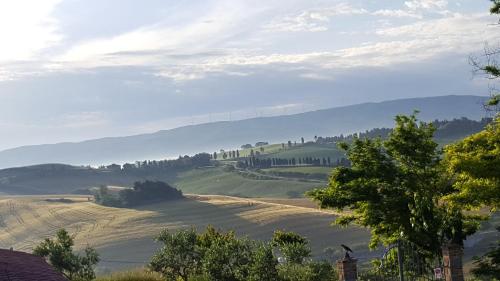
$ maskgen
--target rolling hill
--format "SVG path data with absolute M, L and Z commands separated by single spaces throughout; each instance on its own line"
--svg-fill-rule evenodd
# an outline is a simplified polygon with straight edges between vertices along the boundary
M 29 252 L 44 238 L 52 237 L 58 229 L 65 228 L 74 236 L 76 249 L 80 250 L 88 245 L 96 248 L 101 258 L 98 268 L 99 273 L 121 269 L 139 267 L 146 264 L 159 244 L 154 243 L 153 238 L 162 228 L 175 229 L 191 227 L 201 230 L 209 224 L 223 230 L 235 230 L 238 235 L 267 241 L 277 229 L 297 232 L 309 239 L 314 257 L 323 257 L 323 248 L 332 247 L 335 251 L 335 258 L 341 257 L 343 253 L 339 245 L 347 244 L 354 250 L 354 254 L 361 264 L 366 264 L 370 259 L 382 255 L 381 251 L 370 252 L 367 247 L 369 231 L 353 226 L 346 228 L 330 225 L 335 216 L 334 212 L 318 210 L 306 199 L 248 199 L 224 196 L 208 195 L 193 195 L 184 200 L 147 205 L 132 209 L 104 207 L 88 201 L 86 196 L 64 195 L 47 196 L 0 196 L 0 248 L 13 248 L 17 250 Z M 473 255 L 484 252 L 498 237 L 492 226 L 499 222 L 500 216 L 496 214 L 491 221 L 485 224 L 481 232 L 469 237 L 465 244 L 465 261 L 469 263 Z
M 138 267 L 145 264 L 158 246 L 152 239 L 164 228 L 173 229 L 192 227 L 202 230 L 209 224 L 224 230 L 235 230 L 238 235 L 264 240 L 270 239 L 274 230 L 280 229 L 298 232 L 310 239 L 314 256 L 320 256 L 324 248 L 330 246 L 337 250 L 337 255 L 341 255 L 340 243 L 350 244 L 357 252 L 357 257 L 366 258 L 374 253 L 369 253 L 367 247 L 368 231 L 355 227 L 344 229 L 340 227 L 331 227 L 330 224 L 334 217 L 332 213 L 308 207 L 299 206 L 293 201 L 289 204 L 283 200 L 277 203 L 223 196 L 192 196 L 184 200 L 148 205 L 133 209 L 104 207 L 88 201 L 86 196 L 61 195 L 59 196 L 0 197 L 0 248 L 13 248 L 17 250 L 30 252 L 35 245 L 45 238 L 53 236 L 58 229 L 65 228 L 74 235 L 76 248 L 81 249 L 87 245 L 95 247 L 100 254 L 102 260 L 99 265 L 99 271 L 112 270 L 128 267 Z M 63 196 L 66 200 L 57 200 Z
M 114 162 L 119 163 L 141 159 L 160 159 L 203 151 L 215 151 L 221 148 L 237 147 L 245 143 L 253 143 L 258 140 L 278 143 L 289 140 L 299 140 L 301 136 L 311 140 L 316 135 L 330 136 L 362 131 L 376 127 L 389 127 L 393 125 L 393 117 L 398 114 L 410 114 L 416 109 L 421 111 L 419 116 L 422 120 L 447 119 L 466 117 L 472 119 L 479 119 L 485 115 L 480 104 L 487 98 L 478 96 L 441 96 L 435 97 L 394 100 L 377 103 L 368 103 L 334 108 L 291 115 L 259 118 L 227 122 L 219 122 L 188 126 L 141 135 L 97 139 L 74 143 L 63 143 L 26 146 L 0 151 L 0 168 L 48 163 L 59 163 L 83 165 L 96 165 Z

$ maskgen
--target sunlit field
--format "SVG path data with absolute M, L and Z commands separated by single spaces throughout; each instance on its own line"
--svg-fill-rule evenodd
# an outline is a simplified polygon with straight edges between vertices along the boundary
M 74 235 L 77 250 L 88 245 L 95 247 L 102 257 L 102 262 L 98 265 L 101 272 L 120 268 L 140 266 L 147 262 L 157 246 L 152 239 L 162 228 L 174 229 L 193 226 L 200 230 L 210 224 L 225 230 L 233 229 L 240 235 L 246 235 L 255 239 L 269 239 L 275 229 L 283 229 L 298 232 L 311 240 L 313 255 L 320 257 L 325 247 L 333 247 L 341 256 L 340 243 L 350 244 L 358 256 L 363 258 L 367 253 L 368 232 L 356 227 L 345 229 L 329 226 L 334 217 L 332 213 L 315 209 L 313 205 L 308 205 L 296 200 L 264 201 L 223 196 L 189 196 L 186 200 L 149 205 L 134 209 L 104 207 L 91 202 L 84 196 L 62 196 L 24 197 L 0 197 L 0 212 L 2 216 L 0 220 L 0 247 L 30 252 L 34 245 L 47 237 L 53 236 L 57 229 L 65 228 Z

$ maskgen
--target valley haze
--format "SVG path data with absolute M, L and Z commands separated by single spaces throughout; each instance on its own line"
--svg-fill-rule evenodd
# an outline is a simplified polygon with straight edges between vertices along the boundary
M 76 142 L 24 146 L 0 151 L 0 168 L 14 167 L 47 163 L 60 163 L 76 165 L 94 165 L 130 162 L 147 159 L 162 159 L 200 152 L 213 152 L 221 149 L 236 148 L 243 144 L 264 141 L 275 143 L 300 140 L 301 136 L 310 141 L 315 136 L 331 136 L 364 131 L 376 127 L 392 127 L 395 114 L 410 114 L 415 110 L 419 110 L 418 118 L 425 121 L 452 119 L 464 117 L 477 120 L 487 115 L 481 106 L 488 98 L 484 96 L 462 95 L 441 96 L 392 100 L 376 103 L 365 103 L 289 115 L 256 118 L 234 121 L 224 121 L 186 126 L 168 130 L 162 130 L 154 133 L 120 137 L 112 137 Z

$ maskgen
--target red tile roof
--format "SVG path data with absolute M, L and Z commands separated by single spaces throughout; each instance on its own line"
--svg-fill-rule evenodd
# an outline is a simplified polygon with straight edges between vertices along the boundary
M 0 280 L 5 281 L 68 281 L 62 274 L 58 272 L 41 257 L 22 252 L 0 249 Z

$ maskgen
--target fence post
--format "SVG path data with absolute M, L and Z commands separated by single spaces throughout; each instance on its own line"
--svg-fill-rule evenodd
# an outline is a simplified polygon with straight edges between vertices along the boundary
M 443 246 L 442 249 L 444 269 L 444 275 L 446 281 L 464 281 L 463 266 L 462 262 L 463 250 L 462 246 L 455 243 L 450 243 Z
M 356 281 L 357 279 L 357 259 L 352 258 L 348 257 L 344 257 L 343 259 L 337 261 L 337 269 L 338 273 L 339 281 Z
M 403 244 L 401 240 L 398 240 L 397 245 L 397 249 L 398 265 L 399 277 L 399 281 L 404 281 L 404 253 Z

